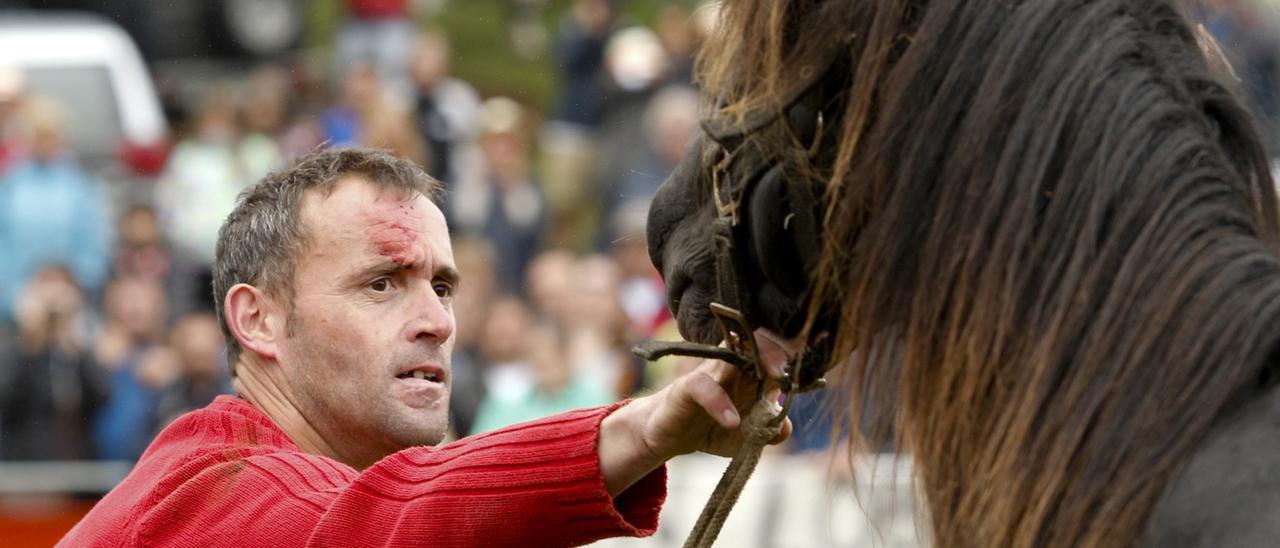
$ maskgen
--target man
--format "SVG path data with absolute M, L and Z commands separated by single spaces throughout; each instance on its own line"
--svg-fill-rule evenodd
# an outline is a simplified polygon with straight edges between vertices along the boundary
M 409 72 L 414 86 L 412 101 L 416 128 L 426 142 L 430 153 L 430 172 L 450 190 L 466 184 L 477 184 L 473 181 L 459 181 L 460 177 L 479 172 L 479 154 L 475 142 L 480 133 L 482 118 L 481 101 L 478 93 L 470 84 L 451 75 L 451 45 L 446 36 L 439 32 L 421 33 L 416 37 L 410 60 Z
M 634 401 L 576 411 L 433 448 L 446 433 L 454 321 L 451 304 L 459 284 L 443 214 L 430 200 L 437 184 L 412 164 L 375 151 L 344 150 L 318 153 L 246 191 L 220 231 L 214 283 L 238 397 L 224 396 L 205 408 L 183 416 L 161 433 L 128 477 L 110 493 L 63 540 L 62 545 L 420 545 L 443 546 L 498 545 L 548 546 L 582 544 L 610 536 L 651 534 L 665 493 L 665 460 L 697 449 L 726 455 L 738 446 L 739 409 L 751 405 L 756 388 L 737 381 L 733 367 L 712 361 L 660 392 Z M 771 360 L 771 375 L 781 375 L 781 364 Z
M 108 274 L 113 237 L 105 197 L 98 181 L 85 170 L 74 156 L 67 140 L 69 117 L 66 107 L 57 101 L 43 96 L 26 97 L 19 115 L 19 129 L 24 146 L 30 146 L 29 155 L 14 160 L 0 178 L 0 321 L 11 320 L 22 289 L 33 274 L 45 265 L 60 264 L 67 267 L 77 284 L 91 296 L 97 294 Z

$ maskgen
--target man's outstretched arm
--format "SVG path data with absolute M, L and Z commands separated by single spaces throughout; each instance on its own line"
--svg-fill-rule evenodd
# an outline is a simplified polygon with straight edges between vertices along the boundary
M 674 456 L 699 451 L 726 456 L 734 454 L 743 441 L 738 428 L 743 415 L 755 402 L 759 393 L 754 381 L 744 380 L 734 366 L 721 361 L 707 360 L 659 392 L 635 400 L 606 417 L 601 425 L 599 444 L 600 467 L 608 492 L 614 497 Z M 770 376 L 776 378 L 782 375 L 783 350 L 765 341 L 762 346 L 764 360 Z M 782 442 L 791 432 L 789 420 L 774 443 Z M 765 396 L 776 398 L 776 385 Z

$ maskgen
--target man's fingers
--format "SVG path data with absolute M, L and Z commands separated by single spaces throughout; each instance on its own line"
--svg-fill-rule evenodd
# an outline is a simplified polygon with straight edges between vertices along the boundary
M 699 367 L 699 369 L 709 374 L 714 381 L 722 385 L 726 384 L 731 380 L 735 378 L 737 374 L 737 368 L 731 364 L 722 361 L 709 359 L 704 361 Z
M 701 370 L 694 373 L 685 378 L 687 394 L 721 426 L 728 429 L 736 428 L 740 422 L 740 416 L 731 398 L 714 376 L 714 371 Z
M 781 443 L 788 439 L 793 430 L 793 425 L 789 417 L 784 419 L 782 427 L 776 437 L 769 442 L 769 444 L 774 445 Z

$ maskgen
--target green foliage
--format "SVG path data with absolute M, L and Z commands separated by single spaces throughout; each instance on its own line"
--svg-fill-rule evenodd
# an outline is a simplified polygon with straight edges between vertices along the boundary
M 512 46 L 509 28 L 514 2 L 510 0 L 449 0 L 444 10 L 438 14 L 424 16 L 421 21 L 423 27 L 442 30 L 453 44 L 453 74 L 473 84 L 483 96 L 506 95 L 537 110 L 544 110 L 550 107 L 557 89 L 559 73 L 554 49 L 560 24 L 571 4 L 572 0 L 549 0 L 537 16 L 546 40 L 542 50 L 528 58 L 520 56 Z M 330 47 L 342 18 L 343 0 L 314 0 L 309 3 L 310 12 L 305 41 L 309 47 Z M 698 3 L 694 0 L 628 0 L 622 3 L 622 24 L 651 24 L 663 4 L 677 3 L 692 7 Z
M 427 24 L 431 27 L 442 29 L 453 45 L 453 74 L 472 84 L 485 96 L 506 95 L 524 104 L 541 109 L 549 107 L 555 88 L 557 75 L 553 60 L 554 22 L 544 20 L 542 26 L 547 32 L 546 48 L 533 58 L 526 59 L 517 54 L 511 46 L 508 29 L 511 2 L 490 0 L 473 0 L 462 2 L 451 2 L 445 10 Z M 551 10 L 546 10 L 543 15 L 545 19 Z

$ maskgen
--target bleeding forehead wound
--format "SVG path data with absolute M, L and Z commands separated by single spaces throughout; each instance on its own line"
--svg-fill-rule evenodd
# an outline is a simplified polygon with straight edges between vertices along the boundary
M 371 220 L 369 227 L 366 231 L 370 241 L 379 254 L 386 257 L 396 264 L 406 266 L 416 263 L 417 255 L 416 244 L 421 234 L 420 223 L 415 217 L 415 206 L 411 203 L 397 205 L 394 210 L 377 214 Z

